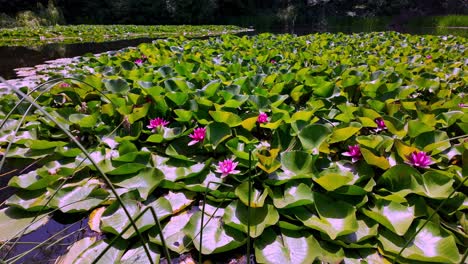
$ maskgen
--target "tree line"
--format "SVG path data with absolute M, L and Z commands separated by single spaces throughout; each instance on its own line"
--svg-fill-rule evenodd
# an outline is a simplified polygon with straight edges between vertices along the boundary
M 307 23 L 316 22 L 321 18 L 328 16 L 355 16 L 362 17 L 385 16 L 420 16 L 468 13 L 468 0 L 103 0 L 99 1 L 91 0 L 40 0 L 36 1 L 22 0 L 0 0 L 0 13 L 12 17 L 27 10 L 36 13 L 54 6 L 60 13 L 60 23 L 75 24 L 218 24 L 233 22 L 245 26 L 250 22 L 265 19 L 273 23 L 293 19 L 299 23 Z

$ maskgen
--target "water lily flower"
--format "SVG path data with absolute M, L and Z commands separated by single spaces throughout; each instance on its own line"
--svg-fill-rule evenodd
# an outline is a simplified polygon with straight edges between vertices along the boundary
M 268 121 L 268 115 L 266 113 L 262 112 L 260 112 L 257 119 L 257 122 L 261 124 L 263 123 L 267 123 Z
M 70 87 L 70 84 L 66 83 L 61 83 L 60 86 L 61 87 L 63 88 Z
M 155 130 L 158 128 L 162 128 L 166 126 L 166 125 L 170 123 L 162 118 L 158 117 L 154 119 L 151 119 L 149 125 L 146 127 L 153 130 L 152 131 L 153 133 L 157 131 Z
M 272 60 L 271 58 L 270 63 L 275 64 L 277 63 L 277 61 L 273 59 Z
M 461 108 L 468 108 L 468 105 L 463 103 L 459 103 L 458 106 Z
M 357 144 L 353 146 L 348 146 L 348 150 L 350 151 L 342 153 L 343 157 L 344 156 L 352 157 L 352 162 L 355 162 L 359 160 L 362 156 L 359 145 Z
M 432 59 L 432 56 L 431 55 L 427 55 L 426 58 L 427 59 Z
M 414 151 L 409 155 L 405 157 L 408 159 L 405 163 L 406 163 L 415 167 L 426 168 L 435 163 L 431 160 L 431 159 L 429 155 L 422 151 L 418 152 L 419 151 Z
M 383 119 L 381 118 L 377 118 L 374 120 L 377 125 L 377 128 L 374 130 L 377 132 L 384 130 L 388 129 L 387 128 L 385 123 Z
M 266 141 L 261 141 L 256 147 L 257 150 L 269 149 L 270 147 L 270 143 Z
M 140 66 L 143 64 L 143 60 L 141 59 L 137 59 L 133 62 L 137 65 Z
M 55 168 L 52 168 L 48 170 L 48 173 L 51 175 L 57 175 L 59 169 Z
M 205 139 L 206 133 L 206 128 L 196 128 L 193 132 L 193 133 L 188 136 L 193 139 L 188 144 L 188 146 L 191 146 L 197 143 L 201 142 Z
M 221 173 L 221 178 L 223 178 L 229 175 L 230 174 L 236 174 L 240 173 L 240 171 L 235 169 L 238 163 L 239 162 L 235 162 L 231 159 L 227 159 L 223 161 L 220 161 L 216 167 L 216 172 Z

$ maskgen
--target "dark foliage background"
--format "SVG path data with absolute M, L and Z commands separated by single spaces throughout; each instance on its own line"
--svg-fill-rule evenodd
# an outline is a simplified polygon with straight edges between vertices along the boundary
M 238 24 L 245 24 L 253 21 L 245 18 L 266 17 L 280 21 L 282 17 L 288 18 L 292 17 L 299 23 L 314 23 L 324 16 L 390 16 L 405 20 L 405 17 L 450 14 L 468 14 L 468 0 L 103 0 L 99 1 L 91 0 L 56 0 L 52 2 L 63 12 L 66 23 L 71 24 L 203 24 L 212 24 L 232 22 L 233 18 L 244 18 L 237 20 Z M 29 10 L 36 12 L 48 4 L 48 0 L 35 1 L 21 0 L 0 0 L 0 12 L 14 17 L 20 11 Z

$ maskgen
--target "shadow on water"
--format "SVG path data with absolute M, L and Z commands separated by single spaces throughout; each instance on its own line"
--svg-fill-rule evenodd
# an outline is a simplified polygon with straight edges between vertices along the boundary
M 17 263 L 21 263 L 50 264 L 55 263 L 56 259 L 65 253 L 70 245 L 83 238 L 93 235 L 87 226 L 87 218 L 82 218 L 85 216 L 79 215 L 75 216 L 55 214 L 53 218 L 45 225 L 33 232 L 22 236 L 13 247 L 14 240 L 11 241 L 10 245 L 6 245 L 0 252 L 0 259 L 7 260 L 20 255 L 43 243 L 41 247 L 33 251 L 14 262 Z M 47 241 L 46 244 L 42 242 Z

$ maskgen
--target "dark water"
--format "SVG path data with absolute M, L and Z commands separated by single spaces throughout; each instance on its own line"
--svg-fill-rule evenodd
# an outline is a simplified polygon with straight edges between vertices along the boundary
M 23 253 L 36 247 L 41 243 L 47 241 L 45 244 L 19 259 L 14 263 L 22 263 L 49 264 L 53 264 L 57 258 L 64 254 L 69 246 L 75 242 L 85 237 L 93 235 L 87 226 L 87 219 L 82 216 L 79 218 L 67 216 L 55 216 L 45 225 L 31 233 L 24 235 L 14 244 L 15 240 L 11 240 L 10 244 L 4 246 L 0 251 L 0 259 L 7 260 L 18 256 Z

